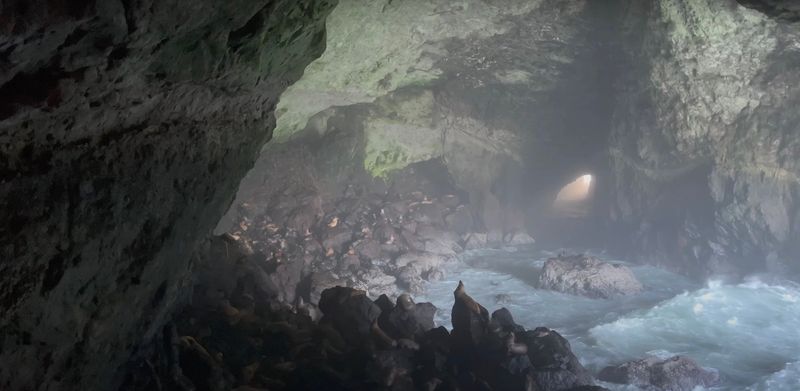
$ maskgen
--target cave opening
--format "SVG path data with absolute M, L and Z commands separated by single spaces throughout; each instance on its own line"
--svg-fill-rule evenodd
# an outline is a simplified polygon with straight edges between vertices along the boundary
M 526 390 L 552 391 L 651 390 L 800 390 L 800 131 L 800 6 L 785 0 L 288 0 L 79 2 L 10 0 L 0 12 L 0 389 L 7 390 Z

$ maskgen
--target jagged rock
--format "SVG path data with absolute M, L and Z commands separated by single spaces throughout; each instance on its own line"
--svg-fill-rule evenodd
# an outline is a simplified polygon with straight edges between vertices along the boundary
M 629 295 L 639 293 L 644 288 L 627 266 L 616 264 L 611 264 L 589 256 L 577 255 L 565 257 L 552 258 L 547 260 L 538 280 L 538 288 L 597 298 L 608 298 L 620 295 Z
M 519 336 L 519 340 L 527 345 L 528 349 L 527 354 L 534 369 L 533 376 L 539 389 L 546 391 L 551 390 L 562 390 L 585 385 L 593 385 L 593 380 L 591 375 L 580 363 L 578 359 L 572 352 L 568 341 L 555 331 L 544 327 L 540 327 L 533 330 L 526 331 Z
M 385 274 L 382 270 L 376 267 L 370 267 L 366 269 L 357 270 L 356 273 L 357 280 L 353 282 L 353 287 L 357 289 L 361 289 L 365 291 L 370 295 L 374 297 L 384 294 L 395 294 L 397 290 L 397 286 L 396 284 L 397 278 L 393 276 Z
M 380 314 L 380 308 L 366 296 L 366 292 L 347 287 L 333 287 L 322 292 L 319 307 L 324 316 L 320 322 L 331 325 L 348 343 L 356 346 L 361 345 L 370 340 L 373 332 L 373 325 L 375 325 Z
M 379 324 L 386 333 L 393 338 L 398 339 L 416 339 L 420 337 L 429 330 L 434 329 L 434 323 L 433 318 L 437 309 L 430 303 L 422 303 L 416 304 L 406 293 L 398 297 L 396 304 L 393 308 L 388 311 L 383 311 L 379 319 Z
M 381 310 L 381 314 L 387 313 L 393 309 L 395 305 L 391 300 L 386 294 L 382 294 L 375 300 L 375 304 L 378 305 Z
M 691 391 L 698 387 L 711 387 L 719 381 L 718 372 L 701 368 L 694 360 L 684 356 L 674 356 L 666 359 L 651 357 L 627 362 L 617 366 L 606 367 L 599 373 L 598 379 L 613 383 L 636 385 L 646 390 L 659 391 Z
M 508 332 L 521 333 L 525 331 L 523 327 L 515 323 L 512 315 L 509 310 L 505 308 L 501 308 L 493 312 L 491 316 L 491 322 L 502 330 Z

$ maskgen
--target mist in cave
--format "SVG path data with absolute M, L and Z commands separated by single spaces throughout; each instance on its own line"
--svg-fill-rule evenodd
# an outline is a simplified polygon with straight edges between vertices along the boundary
M 0 11 L 0 390 L 453 390 L 595 391 L 800 390 L 800 77 L 800 7 L 792 1 L 770 0 L 435 0 L 79 1 L 11 0 Z

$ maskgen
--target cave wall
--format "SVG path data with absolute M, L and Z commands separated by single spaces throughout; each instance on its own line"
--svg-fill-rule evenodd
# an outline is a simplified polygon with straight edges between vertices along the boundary
M 276 139 L 266 147 L 262 159 L 271 160 L 270 151 L 296 142 L 310 144 L 324 182 L 369 181 L 364 172 L 377 179 L 388 179 L 408 165 L 430 160 L 444 161 L 456 185 L 468 193 L 474 214 L 488 230 L 511 231 L 522 229 L 537 218 L 527 219 L 528 211 L 548 208 L 560 187 L 587 171 L 607 171 L 606 144 L 613 102 L 610 96 L 615 50 L 610 45 L 618 2 L 565 1 L 547 0 L 531 2 L 479 1 L 456 3 L 445 1 L 376 1 L 350 0 L 341 2 L 328 20 L 328 49 L 280 99 Z M 243 182 L 242 189 L 251 189 L 264 182 L 258 172 Z
M 0 282 L 0 389 L 113 389 L 121 366 L 142 336 L 153 336 L 168 317 L 173 303 L 185 295 L 190 269 L 190 256 L 197 239 L 208 234 L 233 199 L 238 184 L 275 126 L 273 111 L 278 96 L 325 47 L 324 19 L 336 1 L 151 1 L 147 0 L 99 1 L 18 0 L 0 3 Z
M 800 160 L 800 115 L 797 110 L 800 88 L 796 81 L 800 76 L 800 30 L 788 13 L 792 6 L 775 8 L 777 1 L 741 1 L 751 9 L 732 1 L 692 1 L 664 0 L 650 4 L 631 2 L 627 10 L 625 35 L 630 71 L 621 78 L 610 151 L 617 192 L 612 217 L 633 233 L 626 245 L 633 243 L 635 256 L 697 275 L 721 273 L 742 274 L 759 271 L 798 272 L 798 241 L 800 237 Z

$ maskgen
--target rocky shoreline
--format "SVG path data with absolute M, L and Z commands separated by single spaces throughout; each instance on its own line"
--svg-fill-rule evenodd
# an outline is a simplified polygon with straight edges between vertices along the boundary
M 426 180 L 420 170 L 411 169 L 395 174 L 390 184 L 380 181 L 372 185 L 347 186 L 343 189 L 316 189 L 309 185 L 313 180 L 300 175 L 294 175 L 296 184 L 282 190 L 260 185 L 251 195 L 239 201 L 234 209 L 236 222 L 221 240 L 243 247 L 243 251 L 263 266 L 274 286 L 276 298 L 291 305 L 317 304 L 323 290 L 336 286 L 345 286 L 363 290 L 372 298 L 385 294 L 394 299 L 402 292 L 420 294 L 424 282 L 442 278 L 446 265 L 453 262 L 462 251 L 491 247 L 528 245 L 535 241 L 527 233 L 518 229 L 502 231 L 486 229 L 469 204 L 468 196 L 443 181 Z
M 307 301 L 300 295 L 294 305 L 287 304 L 282 296 L 281 279 L 247 243 L 228 235 L 210 240 L 207 248 L 195 258 L 195 280 L 191 302 L 180 311 L 157 339 L 141 347 L 125 369 L 128 374 L 123 390 L 355 390 L 513 390 L 536 391 L 605 391 L 572 352 L 569 342 L 555 330 L 539 327 L 529 330 L 515 322 L 510 310 L 500 308 L 492 313 L 469 296 L 461 282 L 454 291 L 455 301 L 451 311 L 452 329 L 436 327 L 433 320 L 437 309 L 431 303 L 415 303 L 409 294 L 371 296 L 364 290 L 344 286 L 320 287 Z M 682 391 L 715 384 L 719 379 L 718 375 L 702 368 L 689 358 L 679 356 L 665 359 L 646 358 L 603 369 L 597 376 L 603 381 L 635 385 L 646 390 Z
M 602 390 L 570 350 L 569 342 L 555 331 L 542 327 L 530 331 L 515 323 L 510 312 L 503 308 L 491 314 L 467 294 L 462 283 L 456 289 L 452 333 L 442 326 L 435 329 L 433 319 L 436 309 L 429 303 L 414 303 L 410 296 L 403 294 L 393 301 L 385 294 L 372 301 L 365 291 L 339 286 L 322 290 L 318 307 L 305 304 L 291 307 L 280 300 L 267 274 L 258 271 L 257 261 L 243 244 L 224 238 L 216 242 L 206 259 L 198 259 L 198 277 L 191 302 L 164 331 L 160 339 L 140 350 L 138 357 L 131 361 L 125 390 L 151 389 L 204 390 L 322 389 L 331 390 Z

